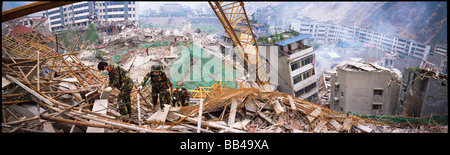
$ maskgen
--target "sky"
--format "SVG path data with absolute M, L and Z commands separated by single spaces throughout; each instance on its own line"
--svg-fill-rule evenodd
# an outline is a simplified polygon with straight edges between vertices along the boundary
M 37 1 L 2 1 L 3 5 L 2 6 L 2 11 L 3 11 L 14 8 L 28 4 L 35 2 Z M 44 11 L 40 11 L 42 12 L 38 12 L 30 15 L 31 16 L 42 16 L 42 15 Z

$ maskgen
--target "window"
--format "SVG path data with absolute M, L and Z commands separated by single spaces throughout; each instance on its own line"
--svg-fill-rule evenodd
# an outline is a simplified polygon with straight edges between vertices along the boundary
M 374 95 L 382 95 L 383 91 L 384 90 L 380 88 L 376 88 L 375 90 L 374 88 Z
M 381 105 L 372 105 L 372 109 L 375 110 L 381 110 Z
M 60 10 L 54 10 L 56 11 L 52 11 L 48 13 L 50 15 L 55 14 L 60 12 Z
M 292 63 L 291 64 L 291 71 L 293 71 L 299 68 L 300 67 L 298 62 L 300 61 L 296 61 Z
M 301 81 L 302 81 L 301 74 L 300 74 L 296 76 L 295 75 L 293 79 L 294 83 L 295 84 Z
M 295 95 L 298 96 L 299 96 L 305 93 L 304 91 L 306 91 L 304 89 L 300 89 L 300 90 L 295 92 Z

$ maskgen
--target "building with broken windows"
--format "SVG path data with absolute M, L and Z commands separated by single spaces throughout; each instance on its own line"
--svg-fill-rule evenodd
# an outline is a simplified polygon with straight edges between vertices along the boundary
M 412 117 L 424 117 L 442 115 L 448 115 L 448 89 L 447 74 L 441 74 L 443 73 L 436 74 L 435 70 L 425 67 L 421 69 L 415 68 L 405 68 L 404 73 L 402 80 L 404 84 L 399 91 L 398 104 L 396 108 L 396 115 L 404 115 Z
M 351 112 L 355 112 L 368 115 L 386 115 L 394 113 L 395 105 L 397 101 L 398 93 L 400 86 L 400 75 L 384 67 L 364 62 L 357 62 L 345 61 L 336 67 L 336 71 L 331 73 L 331 78 L 330 108 L 343 113 Z

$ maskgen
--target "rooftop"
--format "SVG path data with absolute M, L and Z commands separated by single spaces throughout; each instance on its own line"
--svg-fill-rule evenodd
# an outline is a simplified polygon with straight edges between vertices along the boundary
M 284 40 L 276 43 L 274 44 L 276 45 L 287 46 L 285 45 L 291 44 L 300 40 L 311 38 L 311 35 L 308 35 L 303 34 L 287 39 Z
M 18 24 L 10 33 L 9 35 L 22 34 L 31 32 L 35 31 L 37 31 L 33 29 L 25 26 L 21 24 Z

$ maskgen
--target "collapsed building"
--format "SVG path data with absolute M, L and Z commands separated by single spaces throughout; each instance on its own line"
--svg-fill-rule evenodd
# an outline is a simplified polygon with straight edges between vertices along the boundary
M 146 29 L 131 27 L 125 29 L 108 39 L 104 47 L 91 46 L 77 52 L 75 48 L 67 49 L 60 45 L 55 37 L 42 34 L 38 31 L 18 26 L 16 32 L 2 36 L 2 132 L 12 133 L 17 132 L 52 133 L 58 132 L 69 133 L 139 133 L 143 132 L 158 133 L 198 132 L 207 133 L 258 133 L 262 132 L 277 133 L 386 133 L 433 132 L 447 132 L 447 126 L 427 125 L 418 130 L 413 127 L 398 127 L 382 122 L 349 115 L 297 98 L 295 93 L 271 92 L 262 92 L 258 89 L 250 88 L 257 83 L 251 82 L 243 85 L 239 78 L 231 78 L 226 76 L 238 77 L 233 74 L 244 67 L 235 63 L 230 58 L 211 51 L 218 41 L 214 39 L 205 39 L 207 35 L 192 31 L 188 26 L 182 30 L 166 29 Z M 119 64 L 128 70 L 135 83 L 140 83 L 144 74 L 150 70 L 150 66 L 156 63 L 164 64 L 174 86 L 186 85 L 192 94 L 191 105 L 184 107 L 172 107 L 167 104 L 164 112 L 152 110 L 150 90 L 146 88 L 142 91 L 131 90 L 131 105 L 134 115 L 128 119 L 119 116 L 117 104 L 117 90 L 108 93 L 103 90 L 107 85 L 107 76 L 94 68 L 100 59 L 93 57 L 93 51 L 106 50 L 104 61 Z M 281 48 L 289 48 L 303 45 L 295 40 L 293 45 L 286 46 L 280 44 Z M 192 74 L 193 67 L 205 68 L 199 74 Z M 301 50 L 297 53 L 292 51 L 292 57 L 305 51 Z M 190 61 L 192 64 L 176 66 Z M 144 52 L 149 47 L 149 56 Z M 219 76 L 228 80 L 217 80 Z M 308 64 L 312 63 L 308 56 Z M 222 70 L 222 66 L 230 70 Z
M 427 67 L 423 67 L 422 69 L 414 68 L 405 68 L 404 73 L 402 80 L 405 85 L 402 85 L 399 92 L 398 101 L 399 103 L 396 108 L 397 114 L 402 115 L 413 117 L 424 117 L 444 115 L 448 115 L 448 99 L 447 95 L 448 89 L 447 74 L 439 73 L 436 72 L 436 69 L 432 69 Z

